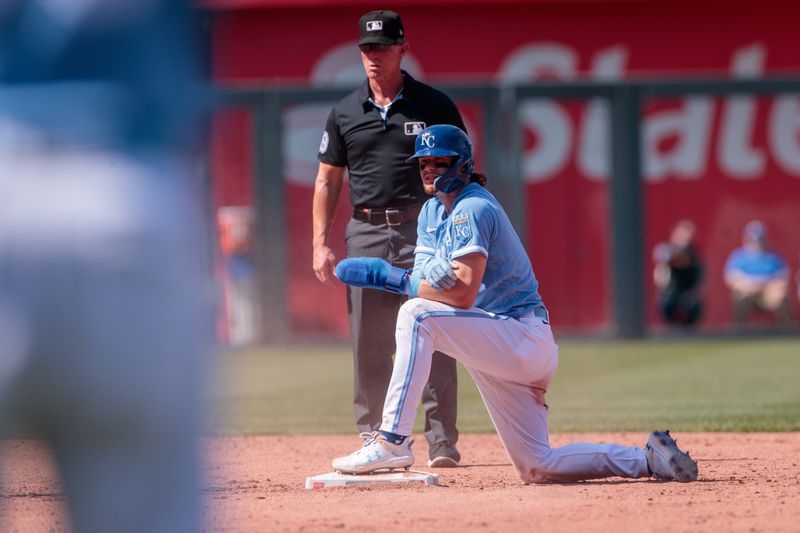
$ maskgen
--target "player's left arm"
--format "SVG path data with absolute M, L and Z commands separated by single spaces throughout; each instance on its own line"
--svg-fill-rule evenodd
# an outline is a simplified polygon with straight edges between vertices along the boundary
M 475 252 L 460 257 L 452 261 L 458 266 L 454 270 L 457 277 L 454 287 L 444 290 L 437 290 L 432 287 L 423 278 L 420 282 L 417 296 L 426 299 L 437 301 L 461 308 L 468 308 L 472 307 L 477 297 L 487 264 L 487 258 L 479 252 Z

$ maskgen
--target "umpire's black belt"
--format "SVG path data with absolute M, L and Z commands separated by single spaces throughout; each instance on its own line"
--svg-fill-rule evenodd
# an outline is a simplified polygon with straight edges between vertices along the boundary
M 391 207 L 383 208 L 372 208 L 356 207 L 353 211 L 353 218 L 360 221 L 375 225 L 381 225 L 398 226 L 407 222 L 414 221 L 419 214 L 422 204 L 408 206 L 395 208 Z

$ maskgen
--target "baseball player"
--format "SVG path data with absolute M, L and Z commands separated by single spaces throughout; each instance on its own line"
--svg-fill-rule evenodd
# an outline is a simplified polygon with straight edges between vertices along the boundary
M 558 351 L 529 258 L 502 207 L 484 186 L 486 178 L 473 172 L 473 150 L 465 132 L 448 124 L 425 128 L 417 137 L 412 161 L 417 159 L 425 191 L 436 196 L 425 203 L 419 217 L 414 269 L 410 273 L 377 258 L 348 258 L 337 264 L 336 276 L 347 284 L 410 295 L 410 299 L 401 307 L 396 324 L 397 353 L 384 407 L 381 430 L 365 435 L 364 445 L 353 454 L 335 459 L 332 466 L 340 472 L 358 474 L 384 469 L 407 468 L 414 464 L 410 435 L 434 349 L 445 351 L 463 364 L 476 383 L 496 429 L 521 479 L 527 483 L 566 482 L 614 476 L 633 478 L 646 477 L 691 481 L 697 479 L 697 464 L 664 430 L 651 433 L 644 448 L 607 444 L 576 443 L 557 448 L 549 447 L 545 393 L 558 365 Z

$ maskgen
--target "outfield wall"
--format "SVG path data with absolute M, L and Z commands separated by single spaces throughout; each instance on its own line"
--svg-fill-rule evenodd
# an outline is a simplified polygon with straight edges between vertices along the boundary
M 709 76 L 754 77 L 800 73 L 800 57 L 796 53 L 795 9 L 792 2 L 584 1 L 524 1 L 493 3 L 406 0 L 384 6 L 401 12 L 411 47 L 405 66 L 413 75 L 428 82 L 489 81 L 499 83 L 534 83 L 541 80 L 617 80 L 632 77 Z M 679 218 L 691 218 L 699 228 L 700 245 L 707 267 L 705 328 L 725 328 L 731 315 L 720 273 L 728 252 L 738 244 L 741 226 L 754 217 L 767 223 L 773 245 L 797 271 L 800 234 L 800 100 L 794 97 L 760 98 L 741 96 L 725 98 L 697 97 L 651 100 L 645 103 L 642 128 L 645 190 L 645 258 L 648 273 L 652 265 L 650 252 Z M 605 331 L 610 325 L 608 194 L 609 165 L 607 108 L 600 101 L 527 101 L 519 111 L 525 139 L 520 163 L 525 184 L 526 242 L 557 328 L 586 332 Z M 221 87 L 264 85 L 352 86 L 364 79 L 356 46 L 358 17 L 375 3 L 247 0 L 209 2 L 213 11 L 212 74 Z M 316 166 L 316 149 L 329 104 L 296 106 L 284 113 L 284 165 L 280 173 L 287 191 L 288 310 L 293 331 L 347 335 L 344 292 L 323 288 L 311 273 L 311 195 Z M 246 205 L 252 202 L 252 175 L 248 115 L 240 111 L 219 115 L 213 147 L 212 169 L 218 206 Z M 459 102 L 482 157 L 482 133 L 476 129 L 484 110 L 474 102 Z M 343 201 L 334 239 L 341 244 L 348 208 Z M 324 300 L 343 312 L 333 315 L 318 303 Z M 653 304 L 648 306 L 648 323 L 658 324 Z

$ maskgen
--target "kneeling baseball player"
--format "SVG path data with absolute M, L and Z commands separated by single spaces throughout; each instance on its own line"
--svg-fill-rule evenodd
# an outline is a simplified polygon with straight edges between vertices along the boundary
M 347 258 L 336 266 L 336 276 L 347 284 L 405 294 L 411 297 L 400 309 L 396 327 L 397 349 L 379 431 L 366 434 L 363 446 L 353 454 L 333 460 L 333 468 L 343 473 L 362 474 L 380 470 L 408 468 L 414 463 L 410 436 L 423 388 L 430 372 L 432 354 L 436 349 L 449 354 L 465 366 L 478 388 L 497 431 L 521 479 L 527 483 L 568 482 L 616 476 L 631 478 L 650 477 L 687 482 L 697 480 L 697 463 L 679 448 L 667 430 L 651 433 L 644 448 L 607 444 L 576 443 L 556 448 L 549 447 L 546 390 L 558 367 L 558 351 L 529 257 L 502 207 L 485 187 L 486 177 L 473 171 L 473 152 L 470 140 L 461 129 L 446 124 L 427 127 L 418 135 L 412 160 L 417 160 L 426 193 L 436 195 L 426 202 L 419 217 L 415 262 L 412 272 L 392 266 L 380 258 Z

